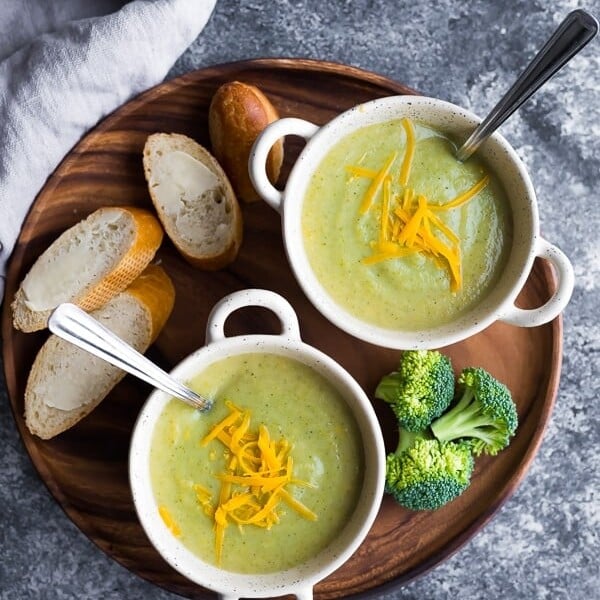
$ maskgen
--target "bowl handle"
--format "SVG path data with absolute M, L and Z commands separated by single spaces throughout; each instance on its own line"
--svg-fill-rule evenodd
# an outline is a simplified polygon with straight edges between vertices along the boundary
M 270 124 L 263 130 L 254 143 L 249 156 L 248 166 L 250 178 L 256 190 L 272 208 L 280 212 L 284 193 L 276 189 L 270 182 L 266 172 L 266 165 L 269 151 L 277 140 L 288 135 L 298 135 L 308 140 L 315 134 L 319 127 L 311 122 L 297 118 L 282 118 Z
M 282 326 L 281 335 L 290 339 L 301 340 L 297 315 L 291 305 L 281 296 L 272 291 L 260 289 L 248 289 L 232 293 L 219 301 L 213 308 L 208 318 L 206 333 L 206 345 L 226 338 L 224 331 L 224 324 L 231 313 L 240 308 L 251 306 L 257 306 L 268 308 L 278 316 Z
M 295 595 L 298 600 L 313 600 L 313 590 L 312 586 L 307 586 L 309 587 L 305 587 L 298 589 L 295 593 Z
M 547 259 L 556 269 L 558 277 L 557 289 L 549 300 L 540 307 L 533 309 L 521 309 L 511 304 L 508 310 L 499 317 L 500 320 L 513 325 L 524 327 L 535 327 L 549 322 L 559 315 L 566 306 L 571 296 L 574 286 L 574 276 L 572 264 L 562 251 L 542 238 L 538 238 L 535 255 Z

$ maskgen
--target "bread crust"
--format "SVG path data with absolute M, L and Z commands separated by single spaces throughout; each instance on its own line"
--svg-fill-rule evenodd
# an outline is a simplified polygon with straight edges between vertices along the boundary
M 251 149 L 258 135 L 271 123 L 279 118 L 278 112 L 262 91 L 255 86 L 236 81 L 225 84 L 218 88 L 212 99 L 209 110 L 209 132 L 213 153 L 228 175 L 238 198 L 246 202 L 253 202 L 260 199 L 249 177 L 248 162 Z M 284 154 L 283 140 L 278 140 L 269 151 L 266 166 L 266 172 L 272 183 L 276 183 L 280 173 Z
M 155 341 L 171 313 L 174 306 L 175 296 L 175 289 L 172 281 L 163 268 L 157 265 L 151 264 L 144 271 L 127 289 L 126 293 L 135 297 L 146 307 L 151 318 L 151 331 L 150 338 L 152 344 Z
M 152 213 L 143 209 L 129 206 L 120 208 L 131 215 L 135 226 L 135 237 L 129 249 L 119 262 L 114 270 L 101 280 L 88 293 L 76 298 L 74 302 L 84 310 L 88 312 L 102 306 L 116 294 L 125 289 L 138 278 L 154 257 L 162 242 L 164 232 L 159 222 Z
M 243 222 L 241 210 L 232 186 L 227 175 L 215 157 L 205 148 L 192 139 L 182 134 L 172 133 L 155 133 L 148 137 L 143 150 L 143 167 L 151 199 L 166 233 L 184 259 L 194 267 L 206 270 L 216 270 L 224 267 L 230 263 L 236 258 L 243 239 Z M 224 193 L 226 201 L 231 208 L 231 222 L 228 240 L 217 252 L 209 254 L 194 254 L 187 249 L 176 227 L 164 212 L 151 184 L 154 163 L 167 147 L 171 151 L 181 151 L 188 154 L 203 164 L 215 174 Z

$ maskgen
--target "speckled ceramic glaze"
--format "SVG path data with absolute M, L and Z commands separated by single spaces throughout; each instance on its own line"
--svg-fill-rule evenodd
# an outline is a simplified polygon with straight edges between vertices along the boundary
M 534 188 L 523 164 L 507 141 L 500 134 L 494 134 L 480 147 L 479 154 L 501 181 L 510 203 L 513 225 L 513 242 L 507 264 L 496 286 L 474 308 L 448 324 L 420 331 L 407 331 L 387 329 L 363 321 L 351 314 L 333 300 L 313 273 L 303 243 L 301 220 L 303 199 L 313 172 L 332 147 L 342 138 L 361 127 L 404 117 L 425 123 L 457 140 L 466 139 L 480 120 L 477 116 L 455 105 L 434 98 L 407 96 L 396 96 L 376 100 L 357 106 L 339 116 L 321 128 L 305 120 L 290 118 L 281 119 L 268 126 L 255 143 L 249 162 L 250 174 L 256 188 L 266 201 L 281 214 L 287 256 L 297 279 L 307 296 L 321 313 L 337 326 L 360 339 L 385 347 L 404 349 L 420 349 L 440 347 L 457 342 L 477 333 L 498 319 L 517 326 L 532 327 L 551 321 L 560 313 L 569 301 L 574 285 L 573 271 L 570 261 L 560 250 L 540 236 L 537 203 Z M 536 256 L 552 262 L 558 276 L 557 290 L 543 306 L 526 310 L 516 307 L 514 303 L 527 278 Z M 302 136 L 308 141 L 291 171 L 285 189 L 281 192 L 273 187 L 266 176 L 265 163 L 268 151 L 276 140 L 290 134 Z
M 311 367 L 330 381 L 346 400 L 359 427 L 365 455 L 365 476 L 361 493 L 354 513 L 338 538 L 310 561 L 285 571 L 262 575 L 250 575 L 228 572 L 203 562 L 174 537 L 160 518 L 151 485 L 149 459 L 153 431 L 163 409 L 172 397 L 158 390 L 149 397 L 135 425 L 130 452 L 130 480 L 135 506 L 142 525 L 155 548 L 177 571 L 202 586 L 218 592 L 223 598 L 264 597 L 293 594 L 302 599 L 311 599 L 313 586 L 343 564 L 356 550 L 367 534 L 376 516 L 383 493 L 385 464 L 385 454 L 382 435 L 372 406 L 362 389 L 349 373 L 331 358 L 301 341 L 297 317 L 289 303 L 280 296 L 270 291 L 253 289 L 234 293 L 226 297 L 216 305 L 209 316 L 206 334 L 206 345 L 185 359 L 172 371 L 172 375 L 183 382 L 192 378 L 212 363 L 233 355 L 262 352 L 290 357 Z M 278 335 L 250 335 L 225 338 L 224 329 L 225 320 L 232 312 L 246 306 L 261 306 L 271 309 L 281 321 L 283 331 Z

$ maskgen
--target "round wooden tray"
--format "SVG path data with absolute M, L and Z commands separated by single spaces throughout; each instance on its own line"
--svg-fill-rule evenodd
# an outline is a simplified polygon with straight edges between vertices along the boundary
M 9 267 L 2 320 L 4 362 L 8 389 L 17 427 L 34 464 L 47 487 L 71 519 L 98 546 L 124 566 L 148 580 L 190 598 L 215 597 L 212 593 L 189 582 L 169 567 L 150 545 L 136 517 L 128 484 L 127 460 L 131 429 L 150 387 L 127 376 L 92 414 L 70 430 L 48 442 L 30 435 L 23 422 L 23 395 L 29 368 L 47 333 L 23 334 L 12 329 L 9 304 L 20 281 L 36 258 L 58 234 L 100 206 L 127 204 L 151 207 L 143 175 L 141 153 L 147 134 L 158 131 L 185 133 L 208 147 L 207 113 L 212 94 L 221 83 L 237 79 L 260 86 L 283 116 L 298 116 L 322 124 L 352 105 L 381 96 L 416 93 L 407 87 L 380 76 L 351 67 L 318 61 L 268 59 L 236 63 L 200 70 L 158 86 L 118 109 L 81 140 L 47 181 L 28 215 Z M 481 365 L 512 388 L 521 419 L 518 433 L 510 447 L 495 458 L 479 458 L 471 487 L 457 500 L 436 512 L 409 512 L 385 497 L 371 533 L 349 562 L 314 588 L 317 599 L 377 594 L 409 581 L 441 562 L 476 533 L 518 486 L 538 448 L 555 400 L 561 361 L 562 325 L 560 318 L 550 324 L 532 329 L 518 328 L 498 323 L 462 343 L 445 348 L 457 370 L 468 365 Z M 182 260 L 169 241 L 165 241 L 157 255 L 175 283 L 177 298 L 173 314 L 148 355 L 168 370 L 204 342 L 205 319 L 216 301 L 231 291 L 251 287 L 272 289 L 286 297 L 298 312 L 303 339 L 340 361 L 371 396 L 380 377 L 395 367 L 400 353 L 363 343 L 335 329 L 309 304 L 288 268 L 282 243 L 279 215 L 263 202 L 243 206 L 244 242 L 238 258 L 229 268 L 214 273 L 195 270 Z M 538 260 L 519 299 L 521 307 L 541 305 L 556 285 L 550 266 Z M 277 324 L 271 314 L 259 309 L 245 309 L 231 316 L 227 333 L 277 332 Z M 374 401 L 389 450 L 396 445 L 394 417 L 387 405 Z M 301 147 L 298 140 L 287 139 L 282 182 Z

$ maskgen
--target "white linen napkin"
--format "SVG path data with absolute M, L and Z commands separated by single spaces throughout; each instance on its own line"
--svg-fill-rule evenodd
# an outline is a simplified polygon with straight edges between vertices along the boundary
M 71 21 L 51 31 L 60 17 L 46 0 L 7 3 L 13 9 L 0 12 L 0 32 L 15 31 L 15 36 L 5 35 L 0 43 L 0 57 L 23 43 L 27 30 L 34 35 L 48 30 L 0 62 L 0 305 L 3 295 L 7 263 L 29 207 L 45 181 L 66 154 L 88 129 L 127 100 L 163 80 L 174 62 L 201 32 L 213 10 L 216 0 L 134 0 L 113 14 Z M 96 13 L 77 12 L 64 14 L 100 14 L 111 5 L 109 1 L 101 0 Z M 29 30 L 14 26 L 19 16 L 28 20 Z M 41 6 L 37 12 L 30 8 L 36 4 Z M 17 10 L 25 10 L 26 14 L 14 15 Z M 76 1 L 72 4 L 91 5 Z

